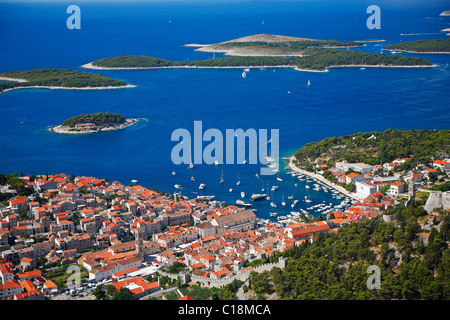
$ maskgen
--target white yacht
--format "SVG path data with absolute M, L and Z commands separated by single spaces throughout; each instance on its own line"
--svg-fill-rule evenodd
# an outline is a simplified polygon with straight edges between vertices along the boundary
M 202 183 L 201 183 L 199 187 L 200 190 L 203 190 L 206 186 L 206 184 Z
M 245 192 L 241 192 L 241 197 L 244 198 L 245 196 Z
M 245 206 L 245 207 L 249 207 L 253 206 L 251 204 L 239 199 L 237 200 L 236 201 L 236 205 Z
M 251 199 L 253 201 L 261 199 L 266 197 L 268 195 L 266 194 L 252 194 Z
M 207 201 L 212 200 L 216 197 L 214 196 L 197 196 L 197 199 L 200 200 L 209 200 Z
M 181 186 L 179 184 L 175 184 L 174 187 L 177 189 L 181 189 Z

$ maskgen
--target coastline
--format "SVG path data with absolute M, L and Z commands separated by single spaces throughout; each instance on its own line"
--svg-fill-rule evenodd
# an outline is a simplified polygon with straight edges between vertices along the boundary
M 328 68 L 345 67 L 365 67 L 388 68 L 413 68 L 434 67 L 439 66 L 434 64 L 430 65 L 412 65 L 408 66 L 404 65 L 402 66 L 380 65 L 350 65 L 330 66 L 323 70 L 302 69 L 292 65 L 284 65 L 272 66 L 268 65 L 260 66 L 201 66 L 172 66 L 150 67 L 99 67 L 92 64 L 92 62 L 79 66 L 82 68 L 100 70 L 135 70 L 168 69 L 231 69 L 254 68 L 292 68 L 297 71 L 312 72 L 329 72 Z
M 393 49 L 391 50 L 396 50 L 398 51 L 410 53 L 423 54 L 450 54 L 450 52 L 426 52 L 410 51 L 398 49 Z M 389 51 L 392 49 L 384 49 L 383 50 Z
M 272 53 L 269 51 L 274 51 L 278 48 L 273 48 L 269 50 L 265 48 L 263 49 L 259 48 L 259 49 L 244 47 L 246 48 L 233 48 L 229 49 L 209 47 L 207 46 L 203 46 L 193 51 L 209 53 L 223 53 L 227 56 L 250 57 L 250 56 L 257 57 L 261 56 L 266 57 L 295 56 L 304 57 L 303 51 L 299 50 L 295 50 L 291 52 L 285 52 L 277 54 Z
M 77 135 L 90 134 L 102 132 L 114 131 L 123 129 L 128 127 L 138 122 L 139 120 L 140 119 L 132 118 L 128 118 L 130 119 L 126 119 L 125 123 L 115 126 L 110 127 L 100 128 L 96 130 L 82 131 L 70 131 L 71 128 L 60 125 L 48 128 L 49 131 L 53 133 L 59 134 L 70 135 Z
M 342 187 L 331 182 L 326 179 L 321 175 L 304 170 L 299 168 L 295 166 L 293 162 L 294 158 L 294 156 L 290 156 L 290 157 L 285 158 L 285 160 L 289 160 L 288 165 L 291 169 L 291 170 L 308 176 L 323 183 L 346 196 L 356 200 L 362 202 L 363 198 L 357 196 L 356 194 L 349 192 Z
M 94 66 L 92 62 L 81 66 L 80 67 L 88 69 L 103 70 L 140 70 L 163 69 L 232 69 L 255 68 L 294 68 L 294 66 L 288 65 L 269 66 L 265 65 L 261 66 L 221 66 L 223 67 L 215 66 L 172 66 L 150 67 L 102 67 Z
M 24 79 L 14 78 L 4 77 L 0 76 L 0 80 L 6 81 L 17 82 L 21 83 L 26 82 L 28 82 L 28 80 Z
M 135 87 L 137 86 L 128 84 L 124 86 L 116 86 L 96 87 L 67 87 L 47 86 L 21 86 L 5 89 L 2 91 L 0 91 L 0 94 L 10 91 L 14 90 L 23 89 L 30 89 L 34 88 L 40 89 L 44 89 L 65 90 L 100 90 L 115 89 L 119 89 Z

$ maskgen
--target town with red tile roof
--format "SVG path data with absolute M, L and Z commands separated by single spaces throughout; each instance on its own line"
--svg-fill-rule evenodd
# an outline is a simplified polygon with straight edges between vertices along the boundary
M 127 289 L 133 299 L 141 299 L 162 290 L 161 277 L 181 278 L 184 283 L 201 283 L 208 286 L 220 287 L 236 279 L 244 279 L 251 270 L 263 270 L 258 268 L 284 267 L 286 262 L 281 258 L 273 263 L 255 267 L 251 265 L 252 261 L 269 258 L 305 242 L 314 242 L 318 233 L 336 232 L 343 225 L 360 222 L 385 214 L 388 207 L 396 205 L 396 199 L 407 191 L 403 187 L 403 182 L 397 179 L 381 182 L 374 179 L 367 165 L 337 163 L 333 173 L 339 180 L 357 184 L 357 190 L 351 194 L 355 199 L 346 210 L 328 210 L 316 219 L 304 215 L 290 218 L 283 223 L 259 219 L 252 210 L 233 206 L 218 205 L 214 202 L 178 197 L 134 184 L 126 185 L 119 182 L 90 177 L 61 174 L 19 177 L 26 188 L 32 189 L 32 196 L 14 196 L 0 207 L 0 248 L 1 252 L 0 269 L 0 299 L 21 300 L 68 299 L 92 295 L 92 291 L 98 287 L 109 286 L 117 292 Z M 412 177 L 414 183 L 420 183 L 433 170 L 440 171 L 450 169 L 450 162 L 437 160 L 433 166 Z M 67 270 L 72 266 L 79 269 L 80 282 L 68 283 L 70 274 Z M 409 159 L 398 159 L 384 167 L 388 170 L 392 167 Z M 291 164 L 292 174 L 298 169 Z M 357 172 L 345 174 L 350 168 Z M 388 183 L 390 188 L 381 190 Z M 171 268 L 180 272 L 170 273 Z M 322 166 L 317 170 L 329 170 Z

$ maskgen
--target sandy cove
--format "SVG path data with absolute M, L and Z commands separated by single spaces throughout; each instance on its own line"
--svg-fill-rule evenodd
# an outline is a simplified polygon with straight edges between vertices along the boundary
M 291 170 L 308 176 L 323 183 L 341 193 L 358 201 L 364 200 L 363 199 L 363 198 L 356 195 L 356 194 L 349 192 L 342 187 L 336 184 L 331 182 L 326 179 L 321 175 L 304 170 L 299 168 L 295 166 L 293 162 L 294 158 L 294 156 L 290 156 L 290 157 L 284 159 L 289 161 L 288 164 Z
M 130 118 L 131 119 L 126 119 L 126 122 L 122 124 L 117 126 L 107 127 L 101 128 L 97 130 L 73 131 L 69 131 L 74 128 L 72 128 L 59 125 L 49 128 L 47 129 L 53 133 L 71 135 L 89 134 L 101 132 L 105 132 L 119 130 L 123 129 L 132 125 L 138 122 L 139 121 L 138 119 Z

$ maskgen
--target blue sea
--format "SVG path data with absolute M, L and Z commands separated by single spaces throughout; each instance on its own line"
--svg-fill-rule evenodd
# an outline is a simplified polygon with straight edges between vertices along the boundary
M 77 91 L 39 89 L 14 90 L 0 95 L 0 172 L 32 174 L 61 173 L 102 177 L 128 184 L 135 178 L 141 185 L 173 193 L 175 184 L 180 184 L 184 195 L 195 198 L 199 193 L 198 184 L 205 183 L 204 195 L 215 195 L 217 199 L 233 204 L 243 190 L 249 196 L 275 184 L 280 187 L 273 195 L 279 215 L 289 213 L 292 208 L 280 209 L 281 200 L 291 195 L 300 200 L 308 195 L 305 183 L 281 171 L 282 182 L 276 181 L 276 176 L 256 177 L 261 165 L 197 165 L 191 170 L 184 164 L 176 166 L 171 162 L 171 152 L 176 143 L 171 141 L 172 132 L 181 127 L 193 133 L 194 121 L 202 121 L 204 131 L 214 127 L 225 134 L 225 129 L 280 129 L 280 157 L 289 156 L 308 142 L 359 132 L 382 131 L 389 129 L 442 129 L 450 127 L 450 54 L 404 54 L 428 59 L 438 66 L 431 68 L 335 68 L 325 73 L 300 72 L 292 69 L 252 69 L 244 80 L 241 69 L 173 69 L 118 71 L 100 71 L 81 69 L 81 65 L 106 57 L 127 54 L 139 54 L 180 61 L 211 58 L 213 54 L 198 52 L 182 45 L 192 43 L 209 44 L 260 33 L 340 40 L 385 39 L 356 50 L 379 53 L 383 45 L 407 41 L 448 37 L 440 30 L 450 27 L 450 17 L 440 17 L 439 13 L 450 9 L 447 1 L 376 1 L 381 10 L 381 29 L 368 30 L 366 9 L 373 1 L 259 1 L 118 1 L 0 2 L 0 72 L 41 68 L 67 68 L 102 74 L 138 86 L 132 89 Z M 81 114 L 107 111 L 141 119 L 139 123 L 123 130 L 93 135 L 69 136 L 53 134 L 47 128 L 61 123 L 64 119 Z M 81 30 L 70 30 L 66 27 L 67 7 L 75 3 L 81 8 Z M 340 203 L 330 193 L 310 191 L 311 205 L 301 201 L 294 211 L 322 202 Z M 267 218 L 272 209 L 266 200 L 253 203 L 259 217 Z M 219 183 L 222 173 L 225 183 Z M 239 176 L 242 185 L 236 185 Z

